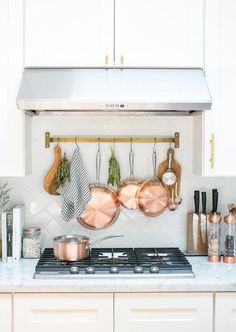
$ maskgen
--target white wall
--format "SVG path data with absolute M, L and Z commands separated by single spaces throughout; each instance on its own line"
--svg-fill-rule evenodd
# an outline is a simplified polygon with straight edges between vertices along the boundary
M 71 231 L 90 236 L 93 240 L 103 235 L 121 233 L 125 235 L 125 239 L 115 239 L 104 242 L 100 246 L 132 247 L 137 246 L 177 246 L 182 249 L 186 249 L 186 214 L 192 207 L 194 189 L 206 190 L 208 194 L 208 205 L 210 209 L 212 187 L 219 189 L 219 209 L 224 215 L 227 211 L 227 204 L 236 200 L 236 178 L 202 178 L 192 174 L 192 132 L 192 117 L 109 117 L 78 117 L 74 118 L 42 117 L 34 117 L 32 123 L 33 171 L 31 175 L 20 178 L 10 178 L 6 179 L 0 178 L 0 182 L 7 180 L 14 189 L 12 196 L 13 201 L 23 201 L 26 205 L 26 224 L 31 225 L 36 225 L 41 227 L 43 231 L 43 246 L 52 246 L 52 237 L 56 235 L 65 234 Z M 105 230 L 95 231 L 88 230 L 80 225 L 74 220 L 66 224 L 60 216 L 60 210 L 61 198 L 49 195 L 43 191 L 43 179 L 53 162 L 53 144 L 50 149 L 44 149 L 44 131 L 50 131 L 52 135 L 93 135 L 97 136 L 102 135 L 151 135 L 155 136 L 162 135 L 173 135 L 175 131 L 180 131 L 180 148 L 176 150 L 176 159 L 181 163 L 182 171 L 181 193 L 183 201 L 178 210 L 174 212 L 167 211 L 157 218 L 147 218 L 138 211 L 130 211 L 123 209 L 119 218 L 114 225 Z M 153 144 L 134 144 L 135 158 L 135 174 L 137 178 L 145 179 L 153 174 L 151 158 Z M 84 164 L 91 182 L 95 181 L 95 159 L 97 144 L 84 143 L 80 145 Z M 129 144 L 116 144 L 117 159 L 119 159 L 123 178 L 129 176 L 128 163 Z M 101 178 L 102 182 L 107 182 L 107 168 L 109 156 L 109 144 L 102 144 L 101 150 L 102 154 L 102 171 Z M 157 150 L 158 162 L 164 161 L 168 144 L 157 144 Z M 71 157 L 76 145 L 71 143 L 61 145 L 63 150 Z

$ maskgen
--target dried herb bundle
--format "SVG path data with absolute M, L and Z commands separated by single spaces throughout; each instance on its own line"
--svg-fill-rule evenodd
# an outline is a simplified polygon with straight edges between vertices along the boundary
M 65 152 L 60 166 L 56 177 L 56 181 L 58 186 L 63 186 L 67 180 L 70 180 L 70 165 L 68 159 L 66 158 L 66 154 Z
M 108 184 L 110 184 L 114 186 L 118 186 L 120 182 L 121 177 L 120 170 L 120 166 L 118 161 L 116 158 L 115 154 L 115 150 L 111 147 L 111 156 L 109 160 L 108 180 Z

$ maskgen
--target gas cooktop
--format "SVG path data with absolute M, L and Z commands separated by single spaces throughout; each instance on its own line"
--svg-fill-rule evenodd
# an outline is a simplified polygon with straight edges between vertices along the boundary
M 39 279 L 45 279 L 56 278 L 67 279 L 72 278 L 78 279 L 84 277 L 116 277 L 133 277 L 140 278 L 144 277 L 161 278 L 193 278 L 194 274 L 192 271 L 192 267 L 182 252 L 177 248 L 95 248 L 91 249 L 89 257 L 83 260 L 74 262 L 60 261 L 54 257 L 52 248 L 46 248 L 40 258 L 36 266 L 34 278 Z

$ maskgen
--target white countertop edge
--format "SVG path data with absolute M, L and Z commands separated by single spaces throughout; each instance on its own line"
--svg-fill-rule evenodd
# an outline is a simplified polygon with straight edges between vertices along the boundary
M 206 257 L 187 257 L 192 265 L 196 278 L 190 279 L 175 279 L 135 278 L 122 277 L 116 276 L 112 278 L 94 277 L 87 278 L 84 275 L 82 278 L 66 280 L 64 279 L 33 279 L 33 276 L 37 260 L 21 260 L 20 263 L 0 263 L 0 293 L 22 293 L 27 292 L 38 293 L 42 292 L 61 293 L 69 292 L 80 293 L 84 293 L 88 292 L 99 293 L 104 292 L 108 293 L 125 292 L 236 292 L 236 264 L 230 265 L 222 263 L 216 264 L 208 263 Z

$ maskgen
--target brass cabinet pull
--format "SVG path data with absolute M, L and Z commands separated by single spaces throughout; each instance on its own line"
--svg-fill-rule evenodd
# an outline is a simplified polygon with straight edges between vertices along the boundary
M 108 65 L 109 61 L 109 56 L 107 54 L 105 57 L 105 65 Z
M 124 56 L 122 54 L 120 57 L 120 64 L 123 65 L 124 65 Z
M 210 168 L 213 169 L 214 169 L 215 163 L 215 144 L 214 135 L 212 132 L 210 141 L 211 147 L 211 154 L 209 162 L 210 160 Z

